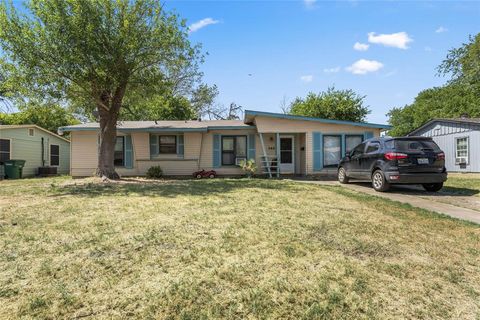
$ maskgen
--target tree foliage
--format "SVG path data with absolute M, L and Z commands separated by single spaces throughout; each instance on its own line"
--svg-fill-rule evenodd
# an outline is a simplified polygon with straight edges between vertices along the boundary
M 22 88 L 28 88 L 28 92 L 39 97 L 53 98 L 88 112 L 95 108 L 100 122 L 100 140 L 97 175 L 117 178 L 113 162 L 116 127 L 125 97 L 153 97 L 168 87 L 173 96 L 182 95 L 200 81 L 202 75 L 197 67 L 203 60 L 199 46 L 192 46 L 188 39 L 188 30 L 184 22 L 176 15 L 165 11 L 160 1 L 154 0 L 31 0 L 26 3 L 26 13 L 19 13 L 13 5 L 0 4 L 0 43 L 3 54 L 3 61 L 9 65 L 13 76 Z
M 218 90 L 215 85 L 211 86 L 205 84 L 201 84 L 190 92 L 185 92 L 184 95 L 174 95 L 172 89 L 165 86 L 160 92 L 147 97 L 136 95 L 129 96 L 124 99 L 123 109 L 118 117 L 122 120 L 189 120 L 202 118 L 206 117 L 214 105 L 215 98 L 218 94 Z
M 460 48 L 455 48 L 449 51 L 446 58 L 438 68 L 440 74 L 452 76 L 449 83 L 444 86 L 428 89 L 419 93 L 412 104 L 401 107 L 397 107 L 393 108 L 388 112 L 389 122 L 394 128 L 388 132 L 393 136 L 400 136 L 405 135 L 424 124 L 432 118 L 455 118 L 467 115 L 470 117 L 480 117 L 480 33 L 476 37 L 470 37 L 469 43 L 463 44 Z
M 438 68 L 439 73 L 445 75 L 451 75 L 451 82 L 464 85 L 469 86 L 479 94 L 480 94 L 480 33 L 475 36 L 469 36 L 469 42 L 464 44 L 458 48 L 451 49 L 447 54 L 446 58 Z
M 371 112 L 368 107 L 363 105 L 365 96 L 362 96 L 349 89 L 347 90 L 338 90 L 333 87 L 329 87 L 326 91 L 317 94 L 310 92 L 305 99 L 297 97 L 290 105 L 289 109 L 285 111 L 291 114 L 296 115 L 329 119 L 354 121 L 359 122 L 365 121 L 366 116 Z
M 389 118 L 389 122 L 394 128 L 389 131 L 389 135 L 396 136 L 403 136 L 414 130 L 427 122 L 433 118 L 456 118 L 466 114 L 473 117 L 480 117 L 480 100 L 472 88 L 459 84 L 452 84 L 444 86 L 428 89 L 423 91 L 418 94 L 413 103 L 402 108 L 393 108 L 386 114 Z
M 60 106 L 55 104 L 41 104 L 41 105 L 31 102 L 20 108 L 20 111 L 15 113 L 0 113 L 0 124 L 11 125 L 34 124 L 57 134 L 57 129 L 62 126 L 72 125 L 80 122 L 72 116 L 71 112 Z

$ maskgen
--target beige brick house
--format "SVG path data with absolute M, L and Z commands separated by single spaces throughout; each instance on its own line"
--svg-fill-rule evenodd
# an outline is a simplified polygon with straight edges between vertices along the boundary
M 118 173 L 124 176 L 140 176 L 145 174 L 149 167 L 160 165 L 165 175 L 190 175 L 197 170 L 206 169 L 215 169 L 219 175 L 232 175 L 243 174 L 237 163 L 243 159 L 255 159 L 259 168 L 259 172 L 272 176 L 283 174 L 309 175 L 324 172 L 330 168 L 335 168 L 339 160 L 356 145 L 365 139 L 380 135 L 381 130 L 386 130 L 390 126 L 378 124 L 323 119 L 247 110 L 243 120 L 175 121 L 127 121 L 119 122 L 117 128 L 117 142 L 115 152 L 115 162 Z M 99 123 L 87 123 L 60 128 L 59 133 L 70 132 L 71 148 L 71 163 L 70 170 L 72 176 L 91 176 L 96 169 Z

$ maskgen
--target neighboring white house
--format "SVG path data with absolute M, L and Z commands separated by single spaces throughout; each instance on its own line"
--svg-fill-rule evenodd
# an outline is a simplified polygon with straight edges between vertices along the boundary
M 421 136 L 432 137 L 433 139 L 445 153 L 446 165 L 447 171 L 452 172 L 480 172 L 480 118 L 459 118 L 457 119 L 434 119 L 408 134 L 410 136 Z

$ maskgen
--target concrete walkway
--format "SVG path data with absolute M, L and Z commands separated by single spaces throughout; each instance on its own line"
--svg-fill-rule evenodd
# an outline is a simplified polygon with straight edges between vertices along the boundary
M 319 181 L 297 180 L 296 181 L 304 183 L 309 183 L 323 185 L 330 185 L 341 186 L 353 190 L 367 194 L 381 197 L 400 202 L 409 204 L 416 207 L 444 214 L 451 217 L 480 224 L 480 211 L 464 208 L 450 204 L 435 201 L 431 199 L 427 199 L 415 193 L 421 194 L 416 186 L 394 186 L 389 192 L 377 192 L 372 188 L 370 183 L 366 182 L 352 182 L 348 184 L 341 184 L 336 181 Z

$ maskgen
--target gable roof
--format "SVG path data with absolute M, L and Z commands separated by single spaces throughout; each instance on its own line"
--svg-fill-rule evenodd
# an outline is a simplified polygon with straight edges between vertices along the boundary
M 480 124 L 480 118 L 437 118 L 430 120 L 418 128 L 407 134 L 409 136 L 411 136 L 417 134 L 418 132 L 434 123 L 439 122 L 443 122 L 457 124 Z
M 241 120 L 204 120 L 200 121 L 196 120 L 181 120 L 179 121 L 119 121 L 117 124 L 117 130 L 124 131 L 162 132 L 205 132 L 209 130 L 230 129 L 245 129 L 254 128 L 254 126 L 246 124 Z M 87 123 L 69 126 L 61 127 L 58 130 L 60 134 L 70 131 L 86 131 L 99 130 L 99 123 L 93 122 L 91 123 Z
M 339 124 L 357 126 L 375 128 L 386 129 L 390 129 L 393 127 L 389 125 L 363 122 L 358 122 L 342 120 L 336 120 L 319 118 L 302 116 L 293 115 L 277 113 L 265 112 L 249 110 L 245 110 L 245 123 L 253 123 L 254 117 L 259 116 L 276 118 L 292 120 L 311 121 L 325 123 L 335 124 Z
M 3 129 L 10 129 L 29 128 L 35 128 L 39 130 L 49 134 L 66 142 L 70 143 L 71 142 L 67 139 L 63 137 L 48 130 L 36 125 L 32 124 L 27 124 L 25 125 L 0 125 L 0 130 Z

